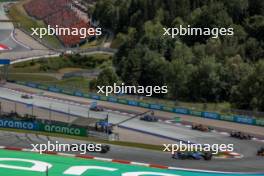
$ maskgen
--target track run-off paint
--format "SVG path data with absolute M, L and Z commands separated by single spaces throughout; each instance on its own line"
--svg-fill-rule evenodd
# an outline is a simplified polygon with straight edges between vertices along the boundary
M 106 161 L 102 158 L 101 160 L 87 159 L 75 157 L 70 157 L 65 154 L 65 156 L 54 155 L 44 154 L 41 155 L 37 153 L 20 151 L 6 150 L 1 149 L 0 152 L 0 175 L 3 176 L 72 176 L 76 175 L 85 176 L 218 176 L 222 175 L 229 176 L 239 175 L 250 176 L 255 176 L 264 175 L 264 174 L 257 174 L 236 173 L 238 174 L 230 173 L 204 172 L 171 169 L 167 169 L 150 167 L 139 165 L 122 164 L 117 162 L 112 162 Z

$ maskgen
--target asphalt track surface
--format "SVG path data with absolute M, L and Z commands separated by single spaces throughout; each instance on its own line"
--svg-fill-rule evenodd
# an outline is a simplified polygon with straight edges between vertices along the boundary
M 24 51 L 29 50 L 19 44 L 15 41 L 14 41 L 12 37 L 12 33 L 14 29 L 14 27 L 12 23 L 10 22 L 0 22 L 0 44 L 3 44 L 9 47 L 13 51 Z M 5 13 L 4 11 L 3 4 L 5 3 L 0 3 L 0 19 L 3 20 L 7 20 L 8 18 Z
M 140 162 L 148 162 L 165 165 L 179 167 L 210 170 L 229 171 L 264 171 L 264 158 L 258 157 L 256 155 L 256 151 L 264 144 L 256 141 L 244 141 L 231 138 L 227 136 L 216 133 L 205 133 L 191 130 L 183 126 L 175 126 L 171 124 L 160 123 L 150 123 L 141 121 L 137 119 L 135 119 L 122 124 L 123 126 L 135 129 L 143 130 L 147 132 L 170 137 L 175 139 L 175 143 L 178 143 L 178 139 L 191 141 L 192 142 L 206 144 L 204 143 L 215 144 L 234 144 L 235 151 L 244 155 L 243 159 L 230 159 L 226 160 L 218 159 L 209 162 L 203 161 L 178 161 L 170 158 L 170 154 L 162 152 L 116 146 L 113 146 L 111 152 L 103 156 L 111 158 L 129 160 Z M 89 106 L 80 106 L 59 101 L 48 99 L 45 97 L 35 95 L 33 99 L 21 99 L 21 93 L 15 92 L 5 88 L 0 88 L 0 97 L 2 98 L 34 105 L 35 106 L 47 108 L 52 104 L 52 110 L 67 112 L 70 107 L 70 114 L 86 117 Z M 0 145 L 16 146 L 21 147 L 30 147 L 30 143 L 45 143 L 48 139 L 44 137 L 39 138 L 33 135 L 15 134 L 16 137 L 5 137 L 6 134 L 2 138 L 7 138 L 10 140 L 1 140 Z M 119 122 L 130 117 L 126 115 L 109 112 L 109 118 L 110 122 L 115 123 Z M 106 112 L 90 112 L 90 115 L 99 119 L 104 119 L 106 116 Z M 58 141 L 69 143 L 72 142 L 65 139 L 58 139 Z M 93 155 L 102 155 L 93 153 Z M 56 139 L 49 139 L 53 141 Z
M 158 135 L 162 135 L 167 137 L 176 141 L 181 140 L 186 141 L 190 141 L 194 143 L 209 144 L 228 144 L 233 141 L 227 136 L 216 133 L 206 133 L 197 131 L 193 131 L 188 128 L 181 126 L 177 126 L 164 123 L 153 123 L 142 121 L 136 118 L 132 120 L 122 123 L 122 126 L 133 129 L 137 130 L 141 130 L 150 133 Z M 53 110 L 59 112 L 68 112 L 72 115 L 83 117 L 87 118 L 87 116 L 89 109 L 89 105 L 85 106 L 81 106 L 47 98 L 47 97 L 35 95 L 33 99 L 25 99 L 21 98 L 23 93 L 13 91 L 9 89 L 3 88 L 1 86 L 0 91 L 1 92 L 0 97 L 6 99 L 27 104 L 32 104 L 33 106 L 46 108 L 47 109 L 51 108 Z M 90 111 L 89 116 L 98 119 L 105 119 L 108 113 L 109 122 L 115 124 L 127 119 L 132 117 L 131 116 L 120 114 L 122 113 L 110 112 L 98 112 Z M 235 144 L 235 148 L 240 147 Z
M 116 146 L 112 145 L 110 150 L 107 154 L 93 153 L 86 153 L 89 155 L 100 157 L 108 158 L 125 160 L 138 162 L 158 164 L 177 167 L 186 168 L 198 169 L 205 170 L 222 171 L 233 172 L 264 172 L 263 165 L 264 159 L 260 157 L 252 159 L 251 158 L 237 159 L 230 160 L 216 159 L 209 161 L 182 160 L 175 160 L 170 158 L 170 154 L 162 152 L 135 148 Z M 5 146 L 9 146 L 27 148 L 32 149 L 31 144 L 47 144 L 47 140 L 54 144 L 57 140 L 61 144 L 82 144 L 88 142 L 78 140 L 58 138 L 59 137 L 49 137 L 41 135 L 29 134 L 10 132 L 0 131 L 0 145 Z M 72 151 L 67 153 L 73 153 Z

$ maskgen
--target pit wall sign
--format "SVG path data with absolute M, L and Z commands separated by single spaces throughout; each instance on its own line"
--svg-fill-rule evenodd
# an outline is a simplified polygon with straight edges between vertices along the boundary
M 84 128 L 73 127 L 65 125 L 59 124 L 61 125 L 53 124 L 44 124 L 36 122 L 19 121 L 17 120 L 0 119 L 0 128 L 5 128 L 18 129 L 36 131 L 41 131 L 51 133 L 56 133 L 68 135 L 81 136 L 87 136 L 87 130 Z
M 83 128 L 71 127 L 64 125 L 54 125 L 44 124 L 40 124 L 40 131 L 48 132 L 53 133 L 57 133 L 69 135 L 82 136 L 86 136 L 86 129 Z
M 21 129 L 26 130 L 33 130 L 38 131 L 38 124 L 36 123 L 30 122 L 20 121 L 10 120 L 4 119 L 0 119 L 0 127 L 3 128 Z

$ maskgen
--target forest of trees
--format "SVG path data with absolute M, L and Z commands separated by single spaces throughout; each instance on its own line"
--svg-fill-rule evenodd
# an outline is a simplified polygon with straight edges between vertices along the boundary
M 114 76 L 123 81 L 129 85 L 167 85 L 169 89 L 169 93 L 164 98 L 198 102 L 221 102 L 226 101 L 231 103 L 236 108 L 264 111 L 264 0 L 98 0 L 93 11 L 93 18 L 97 20 L 102 27 L 112 30 L 115 34 L 115 40 L 119 42 L 119 49 L 113 59 L 114 69 L 107 71 L 108 75 L 112 71 Z M 180 25 L 196 27 L 230 27 L 234 28 L 234 36 L 224 36 L 214 39 L 209 36 L 201 36 L 197 37 L 191 36 L 180 37 L 172 39 L 163 35 L 163 27 L 176 27 Z

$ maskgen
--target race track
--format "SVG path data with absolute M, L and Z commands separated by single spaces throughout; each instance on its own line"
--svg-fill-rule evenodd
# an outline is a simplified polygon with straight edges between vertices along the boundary
M 13 25 L 11 22 L 0 22 L 0 44 L 2 44 L 10 48 L 11 51 L 24 51 L 28 50 L 28 49 L 17 43 L 14 39 L 12 35 L 13 35 L 14 26 Z M 8 20 L 8 18 L 5 13 L 4 10 L 4 6 L 3 8 L 4 3 L 0 3 L 0 20 Z
M 197 143 L 222 144 L 222 143 L 226 144 L 230 143 L 234 144 L 235 151 L 244 155 L 243 159 L 224 160 L 218 159 L 211 162 L 201 161 L 178 161 L 171 159 L 168 153 L 153 151 L 148 151 L 141 149 L 133 149 L 125 147 L 113 146 L 113 150 L 108 154 L 104 155 L 107 157 L 119 159 L 133 160 L 139 162 L 149 162 L 166 165 L 189 168 L 204 169 L 226 171 L 263 171 L 263 163 L 264 159 L 256 156 L 256 151 L 264 144 L 256 141 L 243 141 L 231 138 L 227 136 L 216 133 L 205 133 L 191 130 L 183 126 L 176 126 L 172 124 L 167 124 L 162 122 L 154 123 L 143 122 L 137 119 L 135 119 L 122 124 L 123 126 L 144 131 L 149 133 L 166 136 L 175 139 L 175 143 L 177 143 L 179 139 L 186 140 Z M 49 108 L 50 104 L 52 104 L 52 110 L 67 112 L 70 108 L 70 113 L 79 116 L 87 117 L 87 112 L 89 108 L 89 105 L 82 106 L 64 102 L 37 95 L 32 99 L 21 99 L 21 93 L 4 88 L 0 88 L 0 97 L 14 101 L 29 104 L 33 104 L 38 107 Z M 34 135 L 33 139 L 23 135 L 21 142 L 9 141 L 2 140 L 1 145 L 22 145 L 19 147 L 27 147 L 33 141 L 37 139 L 36 143 L 41 142 Z M 121 121 L 130 117 L 121 113 L 113 112 L 109 112 L 109 118 L 110 122 L 116 123 Z M 90 112 L 90 115 L 94 118 L 102 119 L 106 117 L 106 112 Z M 20 140 L 22 136 L 14 138 Z M 60 141 L 64 141 L 64 139 L 57 139 Z M 48 141 L 44 137 L 44 141 Z M 95 155 L 102 155 L 100 154 L 92 154 Z
M 264 172 L 263 165 L 264 158 L 255 158 L 255 157 L 244 159 L 225 160 L 221 159 L 215 159 L 211 161 L 178 160 L 171 159 L 170 154 L 162 152 L 128 147 L 123 147 L 119 146 L 111 145 L 111 150 L 108 154 L 90 153 L 87 154 L 90 155 L 100 157 L 118 159 L 146 163 L 150 163 L 176 167 L 197 169 L 217 171 L 238 172 Z M 54 144 L 56 140 L 61 144 L 86 143 L 88 142 L 84 141 L 70 139 L 66 139 L 55 137 L 49 137 L 41 135 L 30 134 L 26 134 L 11 132 L 0 131 L 0 145 L 4 146 L 8 146 L 26 148 L 32 149 L 32 146 L 29 144 L 47 144 L 47 141 L 51 141 Z
M 99 176 L 105 175 L 114 176 L 137 176 L 141 175 L 172 176 L 224 176 L 222 175 L 229 176 L 239 175 L 248 176 L 254 176 L 263 175 L 263 173 L 238 173 L 205 171 L 201 170 L 192 170 L 173 167 L 165 168 L 155 165 L 146 165 L 142 163 L 135 163 L 125 164 L 118 161 L 113 161 L 112 159 L 96 158 L 91 159 L 90 157 L 85 159 L 78 156 L 72 155 L 64 155 L 59 154 L 55 155 L 50 155 L 46 154 L 42 155 L 26 151 L 7 149 L 0 149 L 0 153 L 3 164 L 0 165 L 0 175 L 6 175 L 7 172 L 9 176 L 18 176 L 16 175 L 25 176 L 37 176 L 42 175 L 51 176 L 66 175 Z M 30 169 L 30 167 L 33 163 L 33 165 Z
M 177 141 L 181 140 L 186 141 L 190 141 L 194 143 L 209 144 L 226 144 L 230 143 L 229 137 L 216 133 L 206 133 L 197 131 L 193 131 L 185 127 L 172 125 L 164 123 L 151 123 L 139 120 L 140 119 L 134 119 L 121 124 L 123 126 L 129 128 L 146 132 L 154 134 L 159 135 L 165 136 L 173 140 Z M 0 91 L 1 92 L 0 97 L 6 99 L 27 104 L 32 104 L 33 106 L 40 107 L 48 109 L 50 108 L 55 111 L 60 112 L 68 112 L 73 115 L 87 118 L 87 116 L 89 109 L 89 105 L 81 106 L 60 101 L 51 99 L 46 97 L 37 95 L 32 99 L 25 99 L 21 98 L 22 93 L 16 92 L 9 89 L 3 88 L 1 86 Z M 98 119 L 105 119 L 108 113 L 109 122 L 115 124 L 127 119 L 131 117 L 131 116 L 120 114 L 122 113 L 110 112 L 98 112 L 90 111 L 89 116 Z

